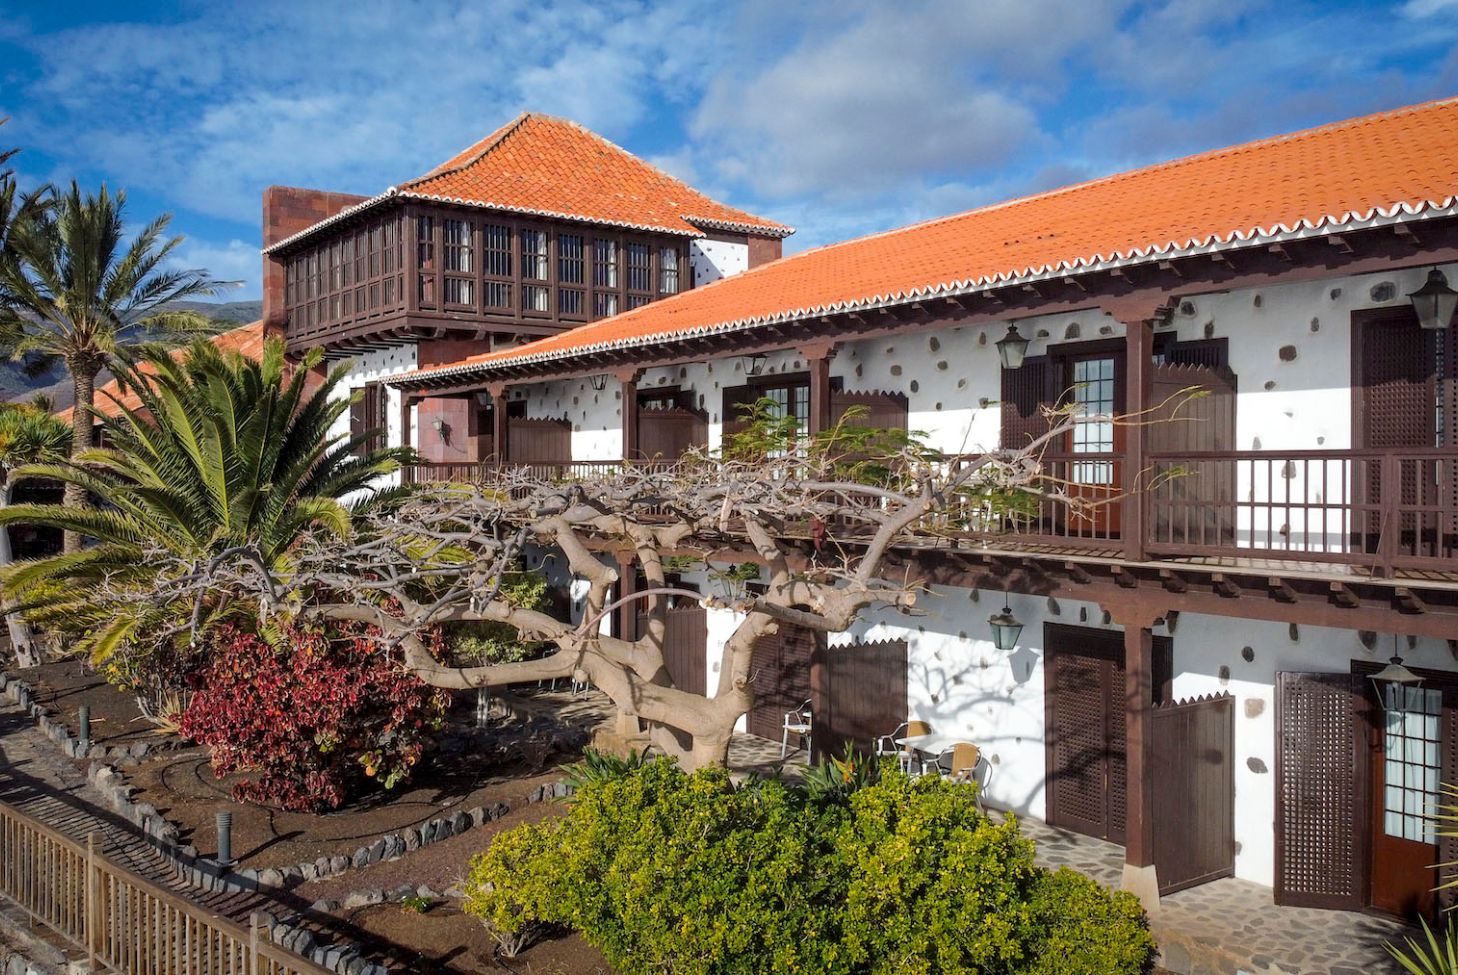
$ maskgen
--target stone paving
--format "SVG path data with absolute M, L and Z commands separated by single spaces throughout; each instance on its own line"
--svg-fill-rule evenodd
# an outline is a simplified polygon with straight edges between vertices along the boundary
M 1370 975 L 1401 971 L 1382 946 L 1385 941 L 1400 939 L 1409 929 L 1394 920 L 1365 914 L 1275 906 L 1271 888 L 1236 879 L 1222 879 L 1163 897 L 1158 911 L 1151 916 L 1152 928 L 1164 954 L 1162 965 L 1178 975 L 1192 975 L 1248 973 L 1254 975 Z M 1118 887 L 1122 875 L 1123 847 L 1056 828 L 1026 816 L 1021 822 L 1022 831 L 1037 843 L 1037 861 L 1048 867 L 1070 866 L 1109 886 Z

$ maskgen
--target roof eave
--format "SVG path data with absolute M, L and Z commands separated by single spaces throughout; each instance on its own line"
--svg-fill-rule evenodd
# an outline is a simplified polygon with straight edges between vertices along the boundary
M 1424 201 L 1418 204 L 1401 203 L 1312 220 L 1302 220 L 1293 225 L 1276 224 L 1268 228 L 1252 228 L 1180 242 L 1174 241 L 1131 249 L 1127 254 L 1095 255 L 1052 265 L 990 275 L 974 280 L 955 280 L 853 301 L 787 310 L 776 314 L 709 324 L 655 335 L 633 337 L 520 356 L 509 357 L 487 363 L 460 364 L 389 379 L 389 385 L 410 385 L 432 380 L 479 373 L 485 376 L 499 368 L 535 365 L 603 352 L 666 344 L 683 339 L 710 336 L 815 317 L 861 311 L 918 301 L 934 296 L 951 297 L 1076 274 L 1088 274 L 1157 261 L 1277 243 L 1340 232 L 1346 233 L 1453 215 L 1458 209 L 1458 198 L 1450 196 L 1440 201 Z

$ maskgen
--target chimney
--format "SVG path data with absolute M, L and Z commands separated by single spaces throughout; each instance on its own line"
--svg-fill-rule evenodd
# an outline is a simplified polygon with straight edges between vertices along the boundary
M 263 194 L 263 248 L 268 247 L 368 198 L 358 195 L 271 185 Z M 282 328 L 286 321 L 285 294 L 285 268 L 283 262 L 266 253 L 263 257 L 263 319 L 266 330 Z

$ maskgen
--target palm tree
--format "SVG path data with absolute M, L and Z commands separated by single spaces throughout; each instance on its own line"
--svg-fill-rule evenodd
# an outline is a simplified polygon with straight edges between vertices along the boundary
M 41 624 L 78 632 L 75 647 L 103 661 L 120 645 L 164 632 L 170 619 L 163 608 L 124 610 L 106 596 L 137 587 L 152 588 L 167 569 L 243 547 L 256 551 L 270 573 L 285 567 L 291 546 L 306 529 L 348 535 L 355 513 L 392 497 L 399 489 L 377 490 L 378 480 L 412 458 L 410 449 L 372 447 L 375 432 L 330 435 L 330 428 L 349 410 L 349 398 L 331 398 L 348 371 L 338 366 L 313 390 L 311 372 L 322 359 L 318 349 L 306 356 L 288 377 L 282 341 L 269 338 L 259 362 L 200 340 L 181 353 L 150 345 L 118 366 L 119 385 L 137 394 L 141 405 L 102 419 L 104 447 L 86 449 L 59 463 L 30 465 L 15 472 L 12 479 L 54 479 L 88 492 L 100 501 L 96 509 L 56 505 L 16 505 L 0 512 L 0 526 L 25 522 L 87 535 L 97 542 L 82 551 L 14 565 L 0 575 L 0 586 Z
M 104 185 L 96 195 L 82 193 L 75 182 L 52 205 L 14 228 L 10 243 L 15 259 L 0 265 L 0 289 L 7 293 L 8 314 L 0 307 L 0 349 L 35 371 L 60 358 L 72 376 L 75 397 L 72 452 L 83 450 L 90 444 L 96 376 L 121 352 L 144 343 L 215 330 L 216 324 L 200 315 L 164 310 L 168 302 L 214 293 L 222 286 L 203 270 L 176 270 L 165 267 L 182 237 L 163 238 L 171 215 L 158 216 L 127 243 L 124 230 L 125 192 L 109 193 Z M 77 484 L 67 484 L 65 501 L 74 508 L 85 505 L 85 491 Z M 80 537 L 68 532 L 66 549 L 79 549 Z
M 9 474 L 17 468 L 29 464 L 54 462 L 65 458 L 71 442 L 71 430 L 64 422 L 51 414 L 48 408 L 38 403 L 14 404 L 0 404 L 0 511 L 10 506 L 14 483 Z M 6 622 L 12 647 L 20 667 L 38 666 L 42 660 L 31 627 L 19 612 L 7 612 Z M 0 526 L 0 569 L 14 562 L 8 528 Z
M 11 297 L 7 289 L 8 276 L 4 268 L 14 266 L 17 256 L 11 242 L 14 232 L 39 215 L 49 204 L 49 186 L 27 193 L 22 193 L 12 169 L 4 168 L 0 170 L 0 319 L 11 304 Z M 0 150 L 0 168 L 20 151 L 15 148 Z M 9 119 L 0 117 L 0 126 Z

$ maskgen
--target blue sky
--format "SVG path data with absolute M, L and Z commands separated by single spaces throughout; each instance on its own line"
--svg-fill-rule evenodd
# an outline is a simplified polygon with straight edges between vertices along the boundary
M 19 145 L 22 178 L 126 187 L 134 220 L 173 211 L 183 262 L 244 283 L 226 298 L 258 297 L 260 192 L 273 182 L 371 194 L 426 170 L 524 109 L 568 115 L 723 200 L 800 227 L 787 246 L 796 250 L 1196 151 L 1458 92 L 1458 0 L 1352 3 L 1287 0 L 1079 0 L 964 0 L 960 2 L 547 0 L 242 2 L 56 3 L 0 0 L 0 117 L 0 145 Z

